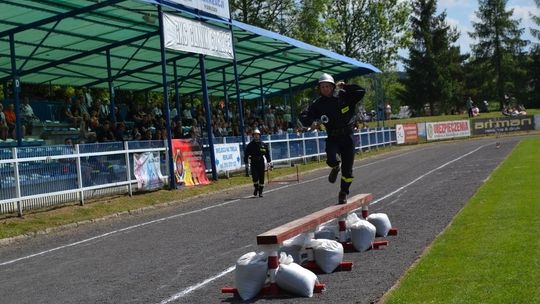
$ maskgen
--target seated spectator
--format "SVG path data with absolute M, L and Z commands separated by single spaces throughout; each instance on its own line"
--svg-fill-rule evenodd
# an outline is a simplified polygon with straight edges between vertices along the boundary
M 110 105 L 108 100 L 104 100 L 100 105 L 98 115 L 100 122 L 110 119 Z
M 59 117 L 60 121 L 62 122 L 69 123 L 76 127 L 78 127 L 80 124 L 82 120 L 82 116 L 79 111 L 75 116 L 72 111 L 73 106 L 70 98 L 68 96 L 64 101 L 64 105 L 60 108 Z
M 121 122 L 117 122 L 116 125 L 115 129 L 114 127 L 114 132 L 115 140 L 118 141 L 123 141 L 125 140 L 126 132 L 126 128 L 125 123 Z
M 114 112 L 115 120 L 118 122 L 123 122 L 125 121 L 120 112 L 120 110 L 118 106 L 115 106 L 114 108 Z
M 100 125 L 100 121 L 98 116 L 98 112 L 94 109 L 93 111 L 92 109 L 90 120 L 90 125 L 89 123 L 90 128 L 94 131 L 98 129 Z
M 476 106 L 475 105 L 472 109 L 473 118 L 474 117 L 475 117 L 479 115 L 479 111 L 480 112 L 478 107 Z
M 8 128 L 8 134 L 12 134 L 11 135 L 13 139 L 17 139 L 16 128 L 16 114 L 14 110 L 14 106 L 11 102 L 4 111 L 5 118 Z M 22 130 L 21 138 L 22 137 L 24 137 L 25 131 L 25 126 L 23 125 L 21 126 Z
M 91 120 L 89 116 L 85 113 L 79 125 L 79 140 L 82 142 L 87 143 L 91 143 L 96 141 L 96 134 L 95 129 L 91 129 L 90 124 L 91 126 Z
M 518 113 L 518 115 L 527 115 L 527 113 L 525 107 L 522 105 L 518 105 L 517 109 Z
M 26 130 L 25 135 L 31 136 L 32 134 L 33 125 L 34 121 L 39 121 L 39 118 L 35 115 L 33 110 L 30 104 L 29 103 L 29 98 L 25 97 L 23 100 L 21 107 L 21 112 L 22 122 L 25 127 Z
M 114 141 L 115 137 L 112 130 L 110 126 L 110 123 L 107 119 L 96 131 L 96 137 L 98 142 L 103 142 Z
M 6 140 L 8 135 L 8 130 L 9 130 L 4 112 L 3 111 L 3 106 L 0 102 L 0 139 L 2 140 Z

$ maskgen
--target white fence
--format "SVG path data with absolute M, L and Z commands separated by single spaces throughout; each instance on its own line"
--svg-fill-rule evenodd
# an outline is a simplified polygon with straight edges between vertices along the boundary
M 159 153 L 162 174 L 168 178 L 168 157 L 166 141 L 134 141 L 77 145 L 73 147 L 62 145 L 13 148 L 0 150 L 0 214 L 15 213 L 22 215 L 24 210 L 34 209 L 75 202 L 84 203 L 85 199 L 115 194 L 132 193 L 136 181 L 133 171 L 133 154 L 148 152 Z M 273 163 L 302 161 L 306 162 L 315 158 L 320 160 L 325 154 L 325 133 L 303 133 L 266 136 L 262 139 L 269 143 Z M 395 129 L 383 128 L 375 129 L 365 129 L 354 135 L 357 150 L 362 151 L 395 144 Z M 240 142 L 242 138 L 236 137 L 215 138 L 216 143 Z M 207 145 L 203 143 L 207 172 L 210 167 L 210 159 Z

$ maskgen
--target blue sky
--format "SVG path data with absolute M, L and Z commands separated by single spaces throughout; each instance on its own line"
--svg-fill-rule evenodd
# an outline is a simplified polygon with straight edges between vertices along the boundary
M 472 0 L 438 0 L 438 13 L 441 13 L 445 9 L 447 13 L 447 22 L 457 28 L 461 33 L 458 43 L 461 48 L 461 53 L 465 53 L 470 51 L 470 44 L 475 42 L 469 37 L 468 32 L 473 32 L 472 22 L 478 22 L 475 12 L 478 10 L 478 1 Z M 507 5 L 507 10 L 514 9 L 513 19 L 517 19 L 521 18 L 521 28 L 525 28 L 525 32 L 522 38 L 538 43 L 538 41 L 531 36 L 529 29 L 530 27 L 539 28 L 531 20 L 529 12 L 535 15 L 540 15 L 539 9 L 538 8 L 533 0 L 508 0 Z

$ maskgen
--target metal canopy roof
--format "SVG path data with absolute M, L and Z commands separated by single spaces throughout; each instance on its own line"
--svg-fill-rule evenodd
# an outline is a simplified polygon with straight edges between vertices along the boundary
M 136 90 L 162 90 L 162 80 L 159 31 L 156 3 L 162 4 L 163 11 L 187 18 L 197 18 L 191 11 L 179 5 L 165 1 L 107 0 L 0 0 L 0 81 L 4 82 L 12 80 L 10 40 L 13 39 L 17 73 L 21 82 L 108 88 L 107 52 L 110 54 L 110 65 L 113 84 L 116 89 Z M 290 88 L 309 87 L 324 70 L 337 78 L 357 76 L 380 71 L 375 67 L 287 37 L 236 21 L 232 21 L 241 95 L 246 99 L 260 96 L 261 81 L 264 94 L 273 94 Z M 166 50 L 168 82 L 173 82 L 173 65 L 177 66 L 180 94 L 201 94 L 201 84 L 198 55 Z M 234 77 L 232 60 L 205 56 L 209 94 L 213 96 L 224 96 L 224 78 L 228 94 L 234 95 Z M 224 20 L 203 17 L 203 21 L 218 27 L 226 28 L 230 25 Z

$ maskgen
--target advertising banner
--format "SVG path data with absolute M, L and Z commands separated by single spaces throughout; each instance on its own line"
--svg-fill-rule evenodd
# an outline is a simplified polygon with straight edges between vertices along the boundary
M 459 137 L 466 137 L 471 135 L 471 132 L 469 120 L 462 120 L 458 121 L 433 122 L 427 122 L 426 125 L 427 140 L 431 140 L 448 139 Z
M 472 120 L 472 132 L 474 135 L 478 135 L 498 133 L 518 131 L 523 131 L 534 130 L 535 126 L 535 121 L 534 116 L 530 115 L 525 116 L 501 117 L 492 118 L 478 119 Z
M 176 183 L 177 187 L 188 186 L 203 185 L 211 183 L 206 176 L 203 155 L 200 145 L 197 142 L 190 139 L 172 139 L 173 153 L 173 160 Z
M 166 48 L 181 51 L 208 55 L 228 59 L 233 59 L 233 45 L 231 31 L 213 26 L 208 25 L 198 21 L 191 20 L 168 14 L 163 14 L 164 36 Z
M 236 170 L 241 168 L 241 160 L 239 143 L 233 143 L 229 144 L 215 144 L 214 146 L 216 165 L 218 172 L 224 172 Z
M 134 154 L 134 174 L 136 178 L 138 185 L 138 190 L 150 190 L 157 189 L 163 187 L 164 183 L 164 178 L 161 173 L 160 168 L 160 160 L 159 153 L 146 152 L 139 154 Z
M 230 18 L 229 7 L 229 0 L 169 0 L 169 1 L 206 12 L 215 15 L 223 17 L 228 19 Z
M 408 124 L 398 124 L 394 127 L 396 127 L 396 138 L 397 144 L 414 144 L 418 143 L 418 132 L 417 125 L 414 123 L 410 123 Z

